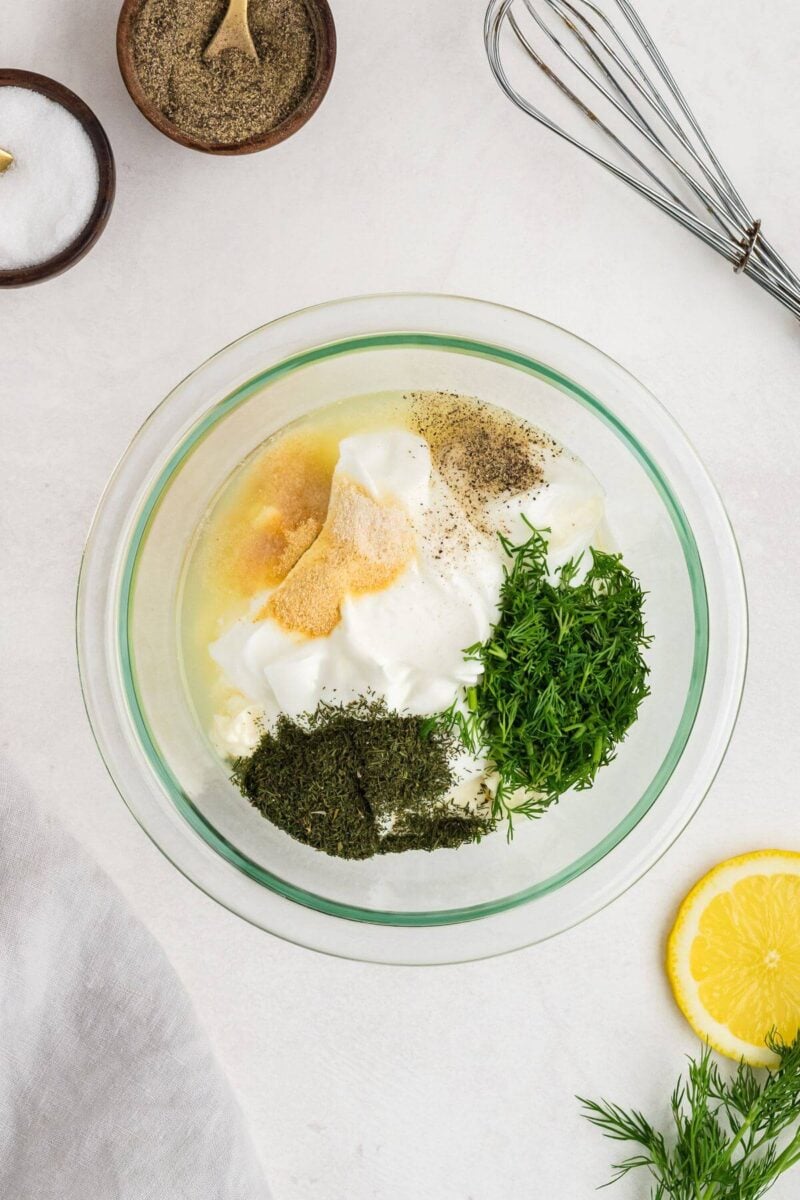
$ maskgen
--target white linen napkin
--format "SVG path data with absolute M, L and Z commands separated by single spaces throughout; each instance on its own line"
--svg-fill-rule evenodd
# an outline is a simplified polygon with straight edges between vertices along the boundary
M 0 1198 L 11 1200 L 267 1200 L 269 1195 L 235 1102 L 198 1025 L 186 993 L 158 945 L 136 919 L 110 881 L 68 834 L 0 764 Z

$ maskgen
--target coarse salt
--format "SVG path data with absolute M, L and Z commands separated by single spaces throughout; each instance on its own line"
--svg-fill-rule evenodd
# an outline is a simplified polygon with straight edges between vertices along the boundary
M 0 270 L 18 269 L 48 261 L 70 245 L 88 224 L 97 199 L 99 184 L 98 162 L 90 138 L 81 124 L 66 108 L 38 92 L 22 87 L 0 86 L 0 146 L 14 156 L 14 162 L 0 177 Z

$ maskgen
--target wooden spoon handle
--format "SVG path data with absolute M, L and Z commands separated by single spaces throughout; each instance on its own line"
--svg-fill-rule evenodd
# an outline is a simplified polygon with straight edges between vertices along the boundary
M 228 9 L 226 15 L 226 19 L 237 19 L 246 24 L 248 20 L 248 6 L 249 0 L 229 0 Z
M 249 29 L 248 18 L 248 0 L 229 0 L 228 8 L 221 23 L 204 54 L 204 59 L 210 59 L 229 49 L 236 49 L 248 55 L 254 59 L 258 57 Z

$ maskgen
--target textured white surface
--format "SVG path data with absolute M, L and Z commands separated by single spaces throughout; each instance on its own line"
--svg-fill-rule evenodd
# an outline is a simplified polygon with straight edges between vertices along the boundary
M 174 146 L 143 122 L 121 85 L 112 48 L 117 5 L 111 0 L 34 0 L 3 15 L 3 63 L 53 74 L 84 97 L 103 120 L 118 156 L 119 196 L 108 229 L 89 257 L 61 279 L 18 293 L 0 293 L 3 507 L 2 737 L 20 768 L 119 884 L 180 972 L 246 1112 L 277 1200 L 574 1200 L 605 1178 L 612 1148 L 579 1119 L 572 1093 L 605 1094 L 657 1112 L 693 1038 L 668 994 L 660 962 L 671 912 L 695 878 L 720 857 L 761 846 L 800 846 L 796 790 L 796 682 L 800 665 L 797 545 L 800 329 L 774 302 L 649 207 L 514 111 L 493 86 L 482 54 L 480 0 L 334 0 L 340 55 L 330 93 L 314 120 L 290 142 L 259 156 L 217 161 Z M 363 966 L 329 960 L 276 941 L 232 917 L 185 882 L 147 841 L 115 794 L 95 751 L 82 710 L 73 649 L 73 593 L 83 539 L 102 484 L 142 419 L 175 382 L 215 349 L 264 320 L 320 299 L 401 288 L 460 292 L 516 305 L 572 329 L 620 360 L 663 400 L 686 429 L 722 490 L 740 540 L 750 591 L 753 650 L 744 706 L 731 751 L 707 802 L 680 842 L 634 890 L 587 924 L 546 945 L 489 963 L 424 971 Z M 786 258 L 799 264 L 800 137 L 796 121 L 800 10 L 787 0 L 763 8 L 748 1 L 641 0 L 640 7 L 719 153 Z M 632 1180 L 611 1192 L 622 1200 L 645 1200 L 645 1183 Z M 798 1179 L 774 1189 L 775 1200 L 796 1195 Z

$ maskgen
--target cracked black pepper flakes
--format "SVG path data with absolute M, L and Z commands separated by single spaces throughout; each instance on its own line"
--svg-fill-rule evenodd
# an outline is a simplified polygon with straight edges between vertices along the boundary
M 478 399 L 445 392 L 418 392 L 410 394 L 412 429 L 430 445 L 432 460 L 472 524 L 482 532 L 493 535 L 497 531 L 487 522 L 485 508 L 493 500 L 519 494 L 544 484 L 544 452 L 558 453 L 560 448 L 551 438 L 514 414 L 487 404 Z
M 249 0 L 249 26 L 258 57 L 257 63 L 239 50 L 227 50 L 207 63 L 202 56 L 225 14 L 228 0 L 143 0 L 133 25 L 133 56 L 138 79 L 149 100 L 184 134 L 205 141 L 234 146 L 270 131 L 293 113 L 308 90 L 314 77 L 317 51 L 314 31 L 304 0 Z

